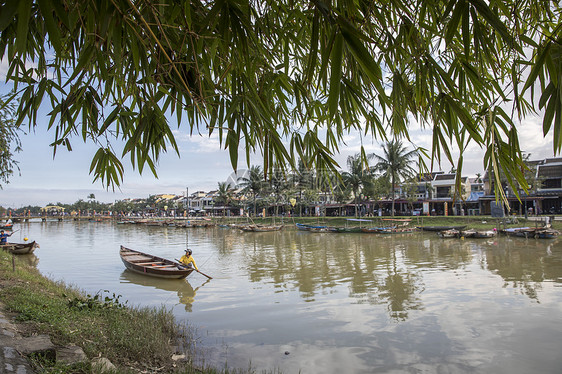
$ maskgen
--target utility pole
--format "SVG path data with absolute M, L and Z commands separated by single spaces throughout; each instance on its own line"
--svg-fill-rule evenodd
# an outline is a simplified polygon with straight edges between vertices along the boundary
M 187 215 L 189 218 L 189 190 L 187 186 L 186 188 L 186 205 Z

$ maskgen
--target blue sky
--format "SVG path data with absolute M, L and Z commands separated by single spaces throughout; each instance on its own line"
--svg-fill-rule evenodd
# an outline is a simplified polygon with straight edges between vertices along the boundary
M 163 155 L 157 167 L 159 179 L 155 178 L 150 171 L 145 171 L 142 176 L 131 167 L 128 159 L 124 160 L 125 171 L 124 180 L 119 191 L 106 190 L 99 181 L 93 183 L 93 176 L 89 174 L 90 162 L 97 149 L 93 146 L 84 144 L 79 137 L 72 141 L 73 151 L 69 152 L 60 147 L 54 159 L 50 145 L 55 135 L 46 131 L 48 120 L 44 115 L 34 132 L 21 136 L 23 151 L 14 156 L 19 163 L 20 171 L 12 176 L 9 183 L 0 190 L 0 206 L 12 208 L 17 208 L 28 205 L 38 205 L 43 206 L 49 203 L 72 203 L 80 199 L 86 200 L 89 195 L 93 193 L 98 201 L 109 202 L 126 198 L 138 198 L 160 193 L 183 194 L 188 187 L 190 193 L 200 190 L 208 191 L 217 188 L 217 183 L 225 181 L 233 171 L 230 162 L 228 152 L 221 148 L 217 138 L 197 135 L 190 136 L 175 130 L 175 135 L 180 151 L 179 158 L 174 152 Z M 526 119 L 518 125 L 519 136 L 522 150 L 531 154 L 531 159 L 539 159 L 553 156 L 551 135 L 542 137 L 541 117 L 535 116 Z M 362 143 L 368 152 L 381 153 L 380 141 L 362 138 L 357 134 L 349 134 L 345 140 L 346 144 L 340 148 L 340 153 L 335 158 L 344 170 L 347 157 L 358 152 Z M 478 173 L 484 173 L 482 162 L 484 151 L 470 144 L 464 156 L 463 175 L 474 176 Z M 411 140 L 418 146 L 431 149 L 431 133 L 413 126 L 411 132 Z M 443 164 L 434 166 L 434 170 L 450 171 L 451 165 L 444 159 Z M 0 79 L 4 80 L 6 64 L 0 61 Z M 247 168 L 244 157 L 240 157 L 239 169 Z M 252 160 L 252 164 L 261 164 L 261 157 L 256 155 Z M 178 128 L 172 121 L 171 128 Z

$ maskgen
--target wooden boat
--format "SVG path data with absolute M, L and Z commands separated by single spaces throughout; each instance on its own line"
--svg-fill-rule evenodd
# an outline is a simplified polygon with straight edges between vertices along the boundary
M 6 250 L 7 250 L 13 254 L 28 254 L 33 253 L 35 249 L 40 246 L 34 241 L 33 241 L 29 243 L 9 243 L 0 245 L 0 247 Z
M 238 227 L 243 231 L 260 232 L 277 231 L 281 230 L 283 227 L 283 225 L 258 225 L 253 224 L 249 225 L 245 225 Z
M 13 224 L 7 224 L 3 225 L 0 225 L 0 229 L 5 230 L 13 230 Z
M 550 228 L 546 228 L 544 229 L 540 229 L 536 230 L 535 235 L 534 237 L 538 239 L 553 239 L 558 237 L 560 233 L 558 230 L 555 230 Z
M 415 232 L 417 229 L 413 227 L 405 227 L 399 226 L 401 227 L 386 227 L 378 228 L 378 233 L 383 234 L 406 234 Z
M 299 223 L 295 223 L 296 228 L 302 231 L 314 231 L 314 229 L 322 229 L 327 228 L 327 226 L 317 225 L 312 225 Z
M 127 269 L 140 274 L 161 278 L 176 279 L 182 279 L 188 276 L 195 269 L 182 266 L 176 262 L 166 259 L 134 250 L 121 246 L 120 251 L 120 256 L 124 264 Z
M 385 227 L 370 227 L 368 228 L 362 228 L 362 232 L 364 233 L 377 234 L 382 233 L 380 232 L 389 228 Z
M 456 238 L 460 236 L 460 231 L 456 229 L 447 229 L 449 230 L 444 230 L 440 231 L 437 233 L 439 237 L 444 238 Z
M 493 230 L 476 230 L 474 235 L 472 236 L 475 238 L 489 238 L 497 236 L 497 232 L 494 228 Z
M 462 226 L 418 226 L 417 228 L 421 230 L 426 231 L 439 232 L 449 230 L 456 230 L 460 231 L 466 227 L 466 225 Z
M 331 227 L 327 230 L 330 232 L 335 233 L 359 233 L 363 232 L 363 228 L 359 227 Z
M 526 238 L 545 239 L 551 239 L 559 237 L 560 231 L 549 228 L 543 227 L 538 228 L 524 227 L 520 227 L 518 228 L 509 228 L 500 230 L 501 233 L 508 236 L 522 237 Z

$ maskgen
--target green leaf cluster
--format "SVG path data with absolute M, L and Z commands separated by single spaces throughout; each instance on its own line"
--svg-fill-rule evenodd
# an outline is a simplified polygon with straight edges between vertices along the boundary
M 334 157 L 349 133 L 359 132 L 384 142 L 394 140 L 416 141 L 412 136 L 412 123 L 433 131 L 431 162 L 441 163 L 442 156 L 454 164 L 460 177 L 464 153 L 471 141 L 485 149 L 484 169 L 504 172 L 512 183 L 526 187 L 516 124 L 529 113 L 544 110 L 544 133 L 553 135 L 555 153 L 562 148 L 561 116 L 562 112 L 560 3 L 551 1 L 517 0 L 412 0 L 372 1 L 350 0 L 273 1 L 215 0 L 211 1 L 143 0 L 23 0 L 0 2 L 0 57 L 9 63 L 7 78 L 20 97 L 17 124 L 37 125 L 37 114 L 44 105 L 51 108 L 49 126 L 54 134 L 52 145 L 72 149 L 71 142 L 77 136 L 100 147 L 89 170 L 107 186 L 118 186 L 123 177 L 122 159 L 128 157 L 141 174 L 146 166 L 155 174 L 160 155 L 170 149 L 179 153 L 170 119 L 177 121 L 179 133 L 217 135 L 223 148 L 228 149 L 234 170 L 239 164 L 239 153 L 245 153 L 247 165 L 253 152 L 263 154 L 265 176 L 278 166 L 296 167 L 297 158 L 320 170 L 336 170 Z

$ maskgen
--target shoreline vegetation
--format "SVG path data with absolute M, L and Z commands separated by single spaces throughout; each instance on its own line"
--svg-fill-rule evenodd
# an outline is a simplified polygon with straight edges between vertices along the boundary
M 172 313 L 163 307 L 153 308 L 130 306 L 117 295 L 105 290 L 95 295 L 89 295 L 59 281 L 53 281 L 41 275 L 37 269 L 5 251 L 0 251 L 0 294 L 2 313 L 13 318 L 19 333 L 23 336 L 42 334 L 48 335 L 55 346 L 77 345 L 83 350 L 89 360 L 98 357 L 107 358 L 117 369 L 106 371 L 110 373 L 218 373 L 217 369 L 196 367 L 193 363 L 193 351 L 195 338 L 188 327 L 177 323 Z M 96 373 L 100 371 L 88 361 L 69 365 L 58 363 L 47 357 L 28 357 L 36 373 Z M 234 372 L 226 369 L 219 372 Z
M 254 372 L 251 368 L 246 370 L 218 369 L 207 367 L 201 368 L 194 365 L 194 348 L 196 339 L 187 326 L 179 325 L 171 312 L 162 307 L 152 308 L 130 306 L 118 296 L 107 290 L 101 290 L 95 295 L 89 295 L 59 281 L 53 281 L 41 275 L 37 269 L 5 251 L 0 251 L 0 295 L 3 311 L 13 317 L 22 335 L 47 334 L 56 347 L 73 344 L 80 346 L 90 360 L 100 356 L 109 359 L 117 368 L 110 373 L 243 373 Z M 503 221 L 504 227 L 519 226 L 541 226 L 544 222 L 511 217 L 502 220 L 483 216 L 457 217 L 394 217 L 398 219 L 411 218 L 410 226 L 449 225 L 464 225 L 476 229 L 500 227 Z M 294 226 L 295 222 L 307 224 L 321 223 L 336 226 L 357 225 L 372 226 L 385 222 L 379 217 L 368 217 L 372 222 L 349 221 L 345 218 L 307 217 L 271 218 L 273 217 L 252 219 L 257 224 L 284 223 L 287 227 Z M 92 373 L 97 372 L 89 362 L 67 366 L 42 358 L 34 357 L 31 361 L 37 373 Z M 232 220 L 240 222 L 243 218 L 220 218 L 211 220 L 216 223 Z M 553 228 L 562 229 L 560 221 L 552 221 Z M 198 358 L 197 362 L 205 362 L 204 358 Z

